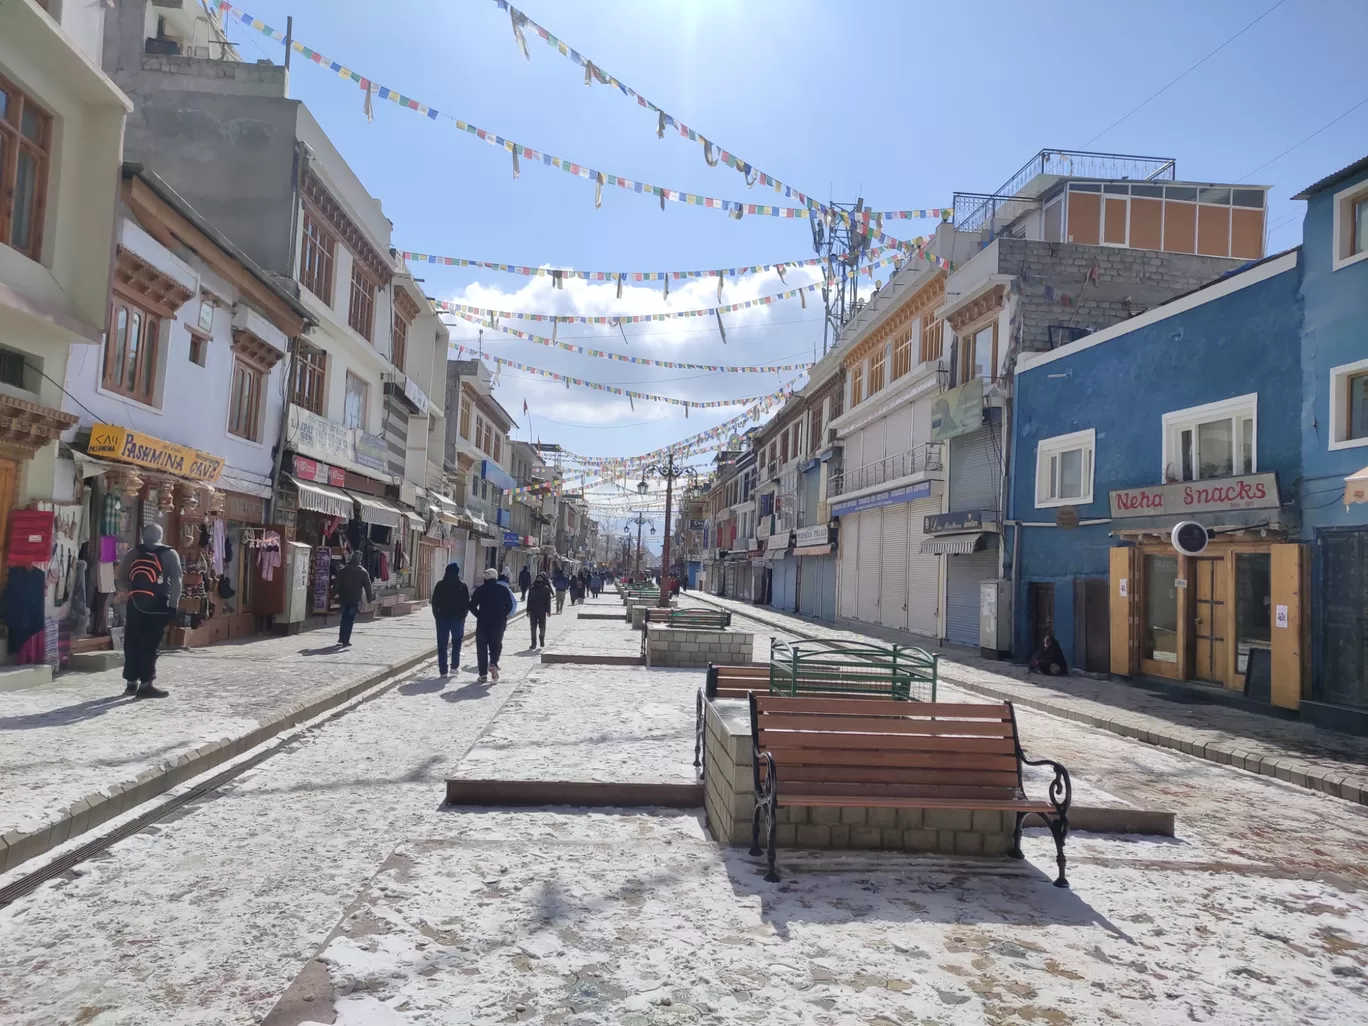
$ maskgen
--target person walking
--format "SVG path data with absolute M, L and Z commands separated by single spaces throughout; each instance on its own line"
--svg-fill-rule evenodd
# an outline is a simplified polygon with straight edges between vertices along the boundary
M 485 683 L 491 678 L 496 684 L 499 679 L 499 663 L 507 620 L 513 609 L 515 601 L 511 589 L 498 579 L 498 572 L 490 567 L 484 571 L 484 581 L 470 597 L 470 610 L 476 617 L 476 640 L 478 683 Z
M 589 583 L 590 593 L 594 598 L 598 598 L 602 588 L 602 577 L 598 572 L 594 572 L 590 577 Z
M 529 591 L 526 608 L 531 630 L 531 650 L 535 651 L 540 646 L 544 649 L 547 619 L 551 609 L 553 592 L 545 574 L 539 573 Z
M 448 667 L 453 674 L 459 667 L 466 620 L 470 609 L 470 591 L 460 577 L 460 568 L 458 562 L 451 562 L 447 566 L 443 579 L 437 583 L 432 592 L 431 605 L 436 627 L 439 675 L 443 677 L 449 676 Z M 450 649 L 450 659 L 448 662 L 448 644 Z
M 375 600 L 370 575 L 362 564 L 362 552 L 353 551 L 347 564 L 336 574 L 333 584 L 341 609 L 338 644 L 342 647 L 350 647 L 352 630 L 363 598 L 368 602 Z
M 560 614 L 563 610 L 566 594 L 570 587 L 570 580 L 566 575 L 563 568 L 558 566 L 552 580 L 556 598 L 556 613 Z
M 158 652 L 166 626 L 176 614 L 182 591 L 183 570 L 179 554 L 173 549 L 162 544 L 163 530 L 156 524 L 149 524 L 142 530 L 141 543 L 126 554 L 120 566 L 118 581 L 128 597 L 125 609 L 124 645 L 125 659 L 123 674 L 126 684 L 124 694 L 142 698 L 166 697 L 168 693 L 154 685 Z
M 533 579 L 530 571 L 528 567 L 524 566 L 519 573 L 518 578 L 518 585 L 521 595 L 521 599 L 525 601 Z

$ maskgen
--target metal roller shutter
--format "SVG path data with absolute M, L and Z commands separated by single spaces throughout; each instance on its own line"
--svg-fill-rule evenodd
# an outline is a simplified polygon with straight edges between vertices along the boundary
M 940 556 L 921 553 L 924 516 L 940 512 L 941 499 L 927 498 L 908 504 L 909 531 L 908 535 L 907 608 L 907 630 L 929 637 L 938 637 L 939 631 L 938 617 L 941 601 Z
M 858 551 L 858 567 L 856 617 L 864 622 L 878 623 L 879 603 L 882 571 L 880 551 L 882 542 L 881 523 L 883 510 L 877 509 L 860 513 L 861 524 Z
M 878 419 L 867 425 L 862 432 L 862 465 L 878 462 L 885 456 L 885 423 L 883 419 Z
M 897 408 L 886 417 L 885 451 L 887 455 L 897 455 L 912 449 L 913 409 L 909 404 Z
M 816 617 L 820 617 L 820 607 L 821 561 L 824 557 L 806 557 L 800 559 L 799 586 L 799 610 L 802 615 Z
M 851 514 L 841 518 L 840 523 L 841 532 L 838 577 L 839 592 L 837 610 L 841 617 L 856 618 L 857 600 L 858 562 L 857 558 L 860 516 L 856 514 Z
M 950 642 L 978 648 L 980 636 L 980 582 L 997 577 L 998 552 L 995 543 L 989 548 L 972 554 L 947 556 L 947 637 Z
M 836 617 L 836 581 L 837 571 L 835 557 L 827 556 L 819 559 L 822 569 L 822 576 L 819 588 L 819 597 L 821 604 L 820 619 L 829 622 L 834 622 Z
M 777 610 L 793 612 L 795 608 L 795 595 L 797 572 L 797 560 L 792 558 L 786 558 L 773 566 L 771 605 Z
M 998 424 L 988 424 L 984 429 L 950 439 L 951 454 L 949 491 L 950 501 L 949 512 L 998 509 L 998 493 L 1001 483 L 1002 467 L 998 437 Z
M 879 621 L 884 626 L 900 630 L 907 628 L 908 540 L 908 504 L 898 504 L 882 508 L 882 550 L 880 554 L 881 571 Z

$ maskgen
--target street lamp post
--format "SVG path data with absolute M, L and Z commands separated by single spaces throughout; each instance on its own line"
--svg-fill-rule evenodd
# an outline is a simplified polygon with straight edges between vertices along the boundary
M 668 609 L 670 597 L 666 581 L 670 569 L 672 528 L 671 526 L 673 481 L 677 478 L 687 476 L 696 483 L 697 479 L 697 471 L 692 467 L 677 462 L 671 450 L 666 461 L 648 466 L 643 468 L 643 474 L 654 474 L 665 479 L 666 485 L 665 524 L 661 564 L 661 583 L 659 605 Z M 639 492 L 644 496 L 649 489 L 647 481 L 643 479 L 638 486 Z
M 637 526 L 637 542 L 635 562 L 635 572 L 638 576 L 641 571 L 642 549 L 642 527 L 650 522 L 641 511 L 636 513 L 635 519 L 629 519 L 623 530 L 630 535 L 630 525 L 634 522 Z M 653 523 L 651 523 L 651 533 L 656 534 Z

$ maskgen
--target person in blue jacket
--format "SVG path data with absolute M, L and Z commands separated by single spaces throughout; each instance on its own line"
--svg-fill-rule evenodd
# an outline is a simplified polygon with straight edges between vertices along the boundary
M 499 679 L 499 662 L 506 623 L 514 608 L 516 601 L 510 588 L 498 579 L 498 572 L 490 567 L 484 571 L 484 582 L 471 594 L 470 609 L 476 619 L 476 650 L 479 683 L 486 683 L 491 677 L 496 684 Z

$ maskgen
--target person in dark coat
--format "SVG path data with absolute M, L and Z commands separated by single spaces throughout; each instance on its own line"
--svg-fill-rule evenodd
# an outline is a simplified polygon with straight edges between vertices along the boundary
M 362 553 L 354 550 L 348 562 L 335 576 L 333 586 L 341 608 L 338 644 L 342 647 L 351 647 L 350 639 L 363 596 L 366 601 L 374 601 L 374 596 L 370 575 L 362 564 Z
M 513 611 L 515 600 L 510 588 L 499 580 L 497 571 L 491 568 L 484 571 L 484 581 L 470 597 L 470 611 L 476 616 L 476 645 L 479 683 L 484 683 L 491 677 L 496 684 L 499 679 L 499 661 L 501 654 L 503 637 L 508 617 Z
M 1069 675 L 1068 666 L 1061 648 L 1052 633 L 1047 633 L 1043 641 L 1041 650 L 1033 657 L 1028 665 L 1028 673 L 1040 672 L 1046 675 Z
M 545 574 L 538 574 L 528 593 L 527 602 L 527 612 L 531 630 L 531 649 L 536 650 L 539 646 L 544 648 L 547 619 L 552 607 L 553 591 Z
M 524 566 L 521 570 L 518 576 L 518 586 L 521 593 L 520 598 L 525 601 L 533 579 L 530 571 L 528 567 Z
M 439 674 L 444 677 L 448 676 L 448 665 L 453 673 L 459 668 L 460 656 L 466 621 L 470 608 L 470 591 L 460 577 L 459 563 L 452 562 L 447 565 L 445 576 L 435 585 L 431 598 L 431 605 L 436 627 Z M 448 645 L 450 645 L 450 660 L 448 663 Z
M 551 582 L 554 588 L 556 599 L 556 613 L 562 613 L 566 594 L 570 587 L 570 581 L 562 568 L 558 566 Z
M 130 549 L 119 566 L 116 582 L 129 598 L 125 607 L 124 664 L 125 694 L 143 698 L 167 696 L 167 692 L 154 686 L 158 653 L 165 629 L 176 616 L 183 588 L 183 567 L 176 549 L 163 545 L 163 529 L 155 523 L 143 527 L 140 545 Z

